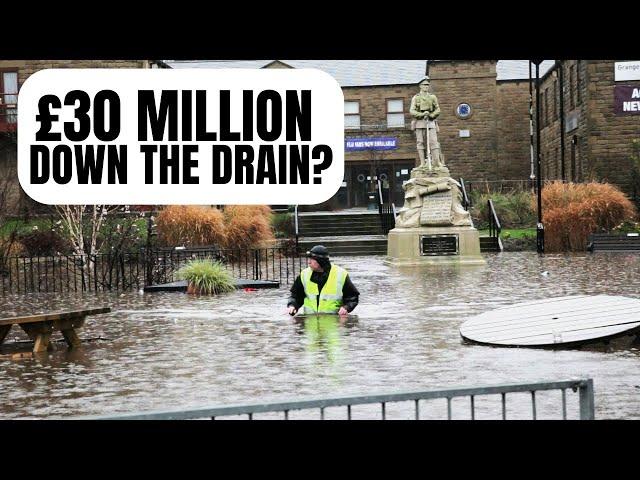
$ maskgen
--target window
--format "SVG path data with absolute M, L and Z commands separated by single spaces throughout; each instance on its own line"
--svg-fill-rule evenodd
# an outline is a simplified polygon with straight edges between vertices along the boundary
M 549 124 L 548 111 L 548 92 L 549 88 L 544 89 L 543 100 L 543 115 L 542 126 L 548 126 Z
M 18 76 L 17 71 L 0 71 L 0 124 L 15 124 L 17 120 L 18 80 Z
M 577 101 L 577 105 L 581 104 L 581 72 L 580 74 L 581 61 L 579 60 L 577 61 L 576 76 L 576 83 Z
M 570 90 L 570 109 L 574 109 L 575 107 L 575 89 L 576 91 L 575 84 L 576 77 L 575 72 L 575 65 L 571 65 L 570 68 L 569 86 Z
M 345 129 L 360 129 L 360 101 L 344 101 L 344 121 Z
M 388 99 L 386 107 L 387 109 L 387 127 L 402 127 L 405 125 L 405 121 L 403 103 L 403 99 Z
M 553 119 L 556 120 L 558 119 L 558 81 L 554 79 L 553 88 L 553 93 L 554 97 L 553 104 Z

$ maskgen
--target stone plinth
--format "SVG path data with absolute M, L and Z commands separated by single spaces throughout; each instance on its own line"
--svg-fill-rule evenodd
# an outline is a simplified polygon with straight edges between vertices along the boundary
M 406 266 L 439 265 L 445 264 L 464 265 L 482 265 L 486 263 L 480 254 L 479 235 L 475 228 L 468 226 L 453 226 L 431 227 L 422 226 L 409 228 L 395 228 L 388 233 L 388 255 L 384 261 L 387 265 Z

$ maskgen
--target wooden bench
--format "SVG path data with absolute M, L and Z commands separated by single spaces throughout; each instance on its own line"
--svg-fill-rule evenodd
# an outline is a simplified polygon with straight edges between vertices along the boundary
M 39 353 L 47 351 L 50 345 L 50 338 L 53 331 L 60 331 L 69 347 L 74 348 L 79 346 L 81 342 L 76 332 L 77 329 L 83 327 L 86 316 L 107 313 L 112 309 L 108 307 L 81 310 L 65 311 L 52 313 L 8 318 L 0 318 L 0 345 L 4 341 L 12 326 L 16 324 L 20 326 L 34 342 L 33 353 Z
M 590 235 L 587 250 L 591 252 L 598 251 L 640 251 L 640 234 L 618 234 L 594 234 Z

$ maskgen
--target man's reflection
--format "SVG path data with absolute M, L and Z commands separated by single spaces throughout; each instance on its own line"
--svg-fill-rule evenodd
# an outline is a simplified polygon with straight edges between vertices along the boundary
M 306 335 L 307 341 L 307 349 L 311 352 L 320 352 L 325 353 L 330 363 L 335 363 L 341 356 L 346 347 L 346 329 L 352 328 L 358 324 L 357 316 L 347 316 L 314 314 L 294 317 L 297 333 Z

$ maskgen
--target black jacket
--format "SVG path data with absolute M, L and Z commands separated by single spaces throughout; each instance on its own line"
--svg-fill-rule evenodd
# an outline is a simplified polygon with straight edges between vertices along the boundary
M 358 305 L 359 299 L 359 292 L 352 282 L 349 275 L 347 275 L 342 292 L 343 300 L 342 298 L 343 305 L 349 313 Z M 299 274 L 290 290 L 291 294 L 288 300 L 288 307 L 293 306 L 298 310 L 303 304 L 306 296 L 300 275 Z M 312 272 L 311 281 L 317 283 L 319 292 L 321 292 L 328 278 L 330 267 L 330 263 L 327 268 L 325 267 L 323 272 Z

